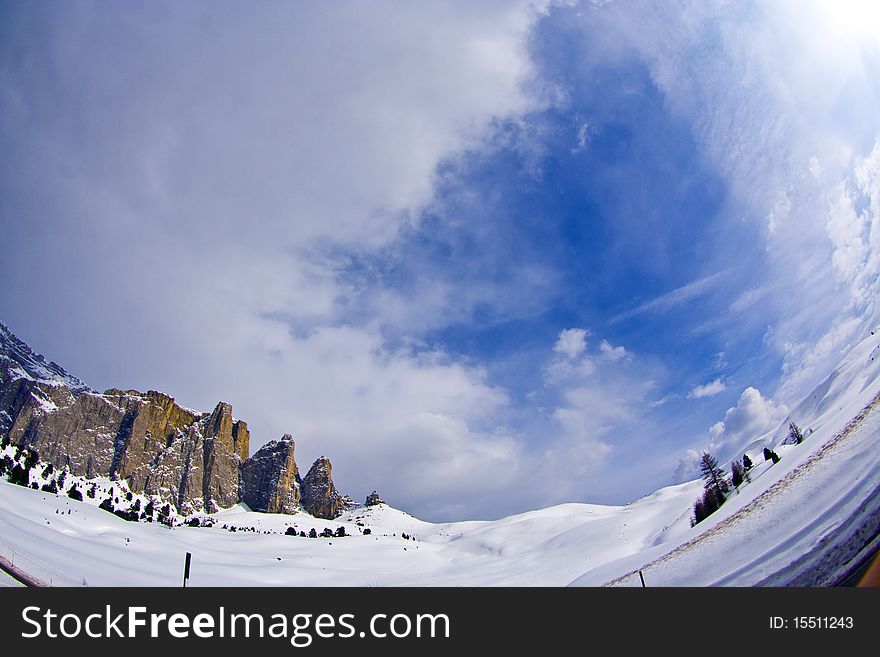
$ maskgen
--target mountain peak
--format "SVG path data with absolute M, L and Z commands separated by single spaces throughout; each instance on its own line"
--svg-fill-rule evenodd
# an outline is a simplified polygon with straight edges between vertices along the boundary
M 26 343 L 21 340 L 4 324 L 0 321 L 0 375 L 5 375 L 6 379 L 19 378 L 24 378 L 52 385 L 62 384 L 74 392 L 92 392 L 91 388 L 78 378 L 70 374 L 59 365 L 51 361 L 47 362 L 43 356 L 35 353 Z

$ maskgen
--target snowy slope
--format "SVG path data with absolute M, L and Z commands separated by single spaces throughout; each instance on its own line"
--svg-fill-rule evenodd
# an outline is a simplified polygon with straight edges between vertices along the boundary
M 872 336 L 855 346 L 839 366 L 794 409 L 790 417 L 811 431 L 802 445 L 786 445 L 788 422 L 755 443 L 772 445 L 782 459 L 773 467 L 763 464 L 753 475 L 754 480 L 705 521 L 665 545 L 607 564 L 576 579 L 573 585 L 641 585 L 637 572 L 641 569 L 647 582 L 656 586 L 757 585 L 822 585 L 831 583 L 852 567 L 871 550 L 856 550 L 867 542 L 876 550 L 880 523 L 880 351 L 878 337 Z M 759 447 L 750 455 L 756 463 L 761 460 Z
M 184 552 L 193 552 L 193 585 L 444 585 L 564 585 L 591 564 L 633 553 L 671 529 L 700 486 L 691 483 L 665 490 L 625 507 L 568 504 L 490 522 L 428 523 L 385 505 L 358 508 L 332 522 L 303 514 L 289 515 L 252 513 L 241 505 L 214 515 L 217 524 L 210 528 L 127 522 L 88 503 L 0 481 L 0 554 L 33 576 L 56 585 L 178 586 Z M 315 539 L 283 535 L 288 526 L 305 531 L 344 526 L 350 537 Z M 239 528 L 234 534 L 222 526 Z
M 491 585 L 639 585 L 639 568 L 649 585 L 689 585 L 822 584 L 860 557 L 850 548 L 868 541 L 872 521 L 880 518 L 880 423 L 878 338 L 872 337 L 856 346 L 822 385 L 793 410 L 792 417 L 810 433 L 802 445 L 782 445 L 787 425 L 756 440 L 750 453 L 755 464 L 751 480 L 717 512 L 695 527 L 690 527 L 691 506 L 702 489 L 699 480 L 665 488 L 626 506 L 565 504 L 492 521 L 437 524 L 422 521 L 386 505 L 360 507 L 331 522 L 305 515 L 258 514 L 240 505 L 213 515 L 214 527 L 194 527 L 128 522 L 97 507 L 101 496 L 81 501 L 0 481 L 0 555 L 34 577 L 55 585 L 179 586 L 185 552 L 193 553 L 192 585 L 486 586 Z M 288 526 L 304 532 L 343 526 L 349 537 L 311 538 L 284 535 Z M 765 463 L 760 452 L 764 444 L 772 445 L 782 458 L 778 464 Z M 103 488 L 121 483 L 103 480 Z M 66 487 L 77 479 L 67 476 Z

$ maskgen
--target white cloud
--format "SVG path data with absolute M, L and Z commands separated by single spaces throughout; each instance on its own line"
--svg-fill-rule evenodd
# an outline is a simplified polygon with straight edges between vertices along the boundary
M 752 5 L 682 0 L 635 13 L 624 3 L 609 4 L 605 17 L 592 16 L 587 29 L 600 20 L 603 38 L 628 43 L 640 52 L 669 109 L 694 127 L 696 143 L 725 183 L 727 197 L 722 211 L 726 213 L 732 253 L 719 253 L 719 268 L 735 263 L 755 293 L 739 293 L 730 308 L 733 313 L 703 326 L 717 330 L 754 321 L 772 325 L 770 350 L 785 357 L 785 372 L 798 371 L 798 384 L 786 384 L 776 395 L 791 401 L 808 391 L 834 364 L 835 353 L 827 361 L 811 356 L 809 364 L 798 362 L 786 343 L 803 344 L 801 355 L 814 354 L 827 334 L 859 318 L 862 332 L 880 318 L 876 302 L 880 269 L 880 202 L 877 173 L 880 169 L 876 115 L 877 44 L 876 7 L 870 3 L 849 3 L 846 10 L 831 2 L 773 2 L 756 11 Z M 766 258 L 755 252 L 743 258 L 735 238 L 745 229 L 764 236 Z M 662 308 L 682 294 L 701 293 L 685 286 L 618 317 Z
M 777 393 L 784 399 L 795 400 L 814 383 L 817 377 L 827 375 L 831 367 L 837 364 L 847 349 L 865 325 L 865 321 L 859 317 L 850 316 L 841 319 L 815 341 L 787 342 L 784 346 L 784 357 L 783 370 L 785 378 Z
M 615 347 L 606 340 L 604 338 L 600 343 L 599 349 L 602 357 L 608 360 L 615 361 L 623 359 L 626 360 L 630 360 L 632 356 L 622 345 Z
M 731 458 L 739 458 L 741 452 L 748 444 L 775 429 L 784 421 L 788 414 L 789 408 L 784 404 L 765 397 L 756 388 L 748 387 L 742 393 L 736 405 L 727 410 L 723 419 L 709 426 L 709 442 L 703 446 L 686 450 L 679 461 L 675 471 L 675 476 L 678 481 L 685 481 L 700 475 L 697 463 L 702 452 L 707 451 L 714 454 L 722 463 Z
M 688 393 L 688 398 L 695 399 L 710 397 L 712 397 L 726 390 L 726 385 L 720 378 L 716 378 L 715 380 L 709 383 L 701 385 L 697 385 Z
M 728 409 L 723 420 L 710 427 L 711 445 L 712 449 L 717 450 L 739 448 L 774 429 L 785 419 L 789 410 L 786 405 L 763 396 L 760 391 L 753 387 L 746 387 L 735 406 Z
M 556 343 L 553 348 L 554 351 L 563 354 L 569 358 L 574 359 L 584 352 L 586 348 L 586 339 L 590 334 L 590 330 L 579 328 L 563 329 L 559 335 Z
M 622 454 L 632 455 L 628 441 L 636 432 L 640 435 L 654 430 L 645 415 L 669 399 L 653 402 L 663 373 L 651 360 L 639 359 L 622 345 L 614 346 L 605 338 L 594 347 L 583 342 L 584 335 L 575 334 L 572 349 L 560 348 L 560 340 L 554 348 L 555 357 L 544 367 L 543 377 L 544 389 L 542 395 L 533 395 L 531 399 L 543 407 L 547 422 L 536 429 L 549 437 L 547 444 L 535 461 L 536 472 L 531 482 L 545 492 L 545 499 L 586 499 L 585 492 L 598 477 L 609 477 L 608 465 L 614 458 L 625 458 Z M 559 337 L 572 335 L 563 330 Z M 566 340 L 563 345 L 571 346 Z
M 346 305 L 360 291 L 338 276 L 349 263 L 339 252 L 378 254 L 414 224 L 434 193 L 438 164 L 469 148 L 479 148 L 496 124 L 541 106 L 524 87 L 533 74 L 527 37 L 541 6 L 523 2 L 368 5 L 363 3 L 228 5 L 200 2 L 158 4 L 145 13 L 132 6 L 63 5 L 46 12 L 34 7 L 0 45 L 2 60 L 18 62 L 2 71 L 0 136 L 6 160 L 24 163 L 4 177 L 4 199 L 13 195 L 25 221 L 8 227 L 1 245 L 6 319 L 31 318 L 19 331 L 26 337 L 62 325 L 46 345 L 54 357 L 95 385 L 165 389 L 189 406 L 208 409 L 221 398 L 252 426 L 252 450 L 287 431 L 295 434 L 301 465 L 324 452 L 332 458 L 339 487 L 357 497 L 380 485 L 388 499 L 419 514 L 484 513 L 501 497 L 512 511 L 530 494 L 517 481 L 526 458 L 519 439 L 503 429 L 507 397 L 487 383 L 485 372 L 441 352 L 389 348 L 377 323 L 350 325 Z M 423 314 L 417 303 L 390 305 L 388 321 L 412 328 Z M 439 290 L 434 316 L 457 306 L 455 292 Z

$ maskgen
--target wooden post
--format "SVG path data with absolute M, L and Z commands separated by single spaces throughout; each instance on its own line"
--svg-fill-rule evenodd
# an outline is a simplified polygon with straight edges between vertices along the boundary
M 646 586 L 642 571 L 640 570 L 639 569 L 639 574 L 641 582 L 642 587 L 645 588 Z

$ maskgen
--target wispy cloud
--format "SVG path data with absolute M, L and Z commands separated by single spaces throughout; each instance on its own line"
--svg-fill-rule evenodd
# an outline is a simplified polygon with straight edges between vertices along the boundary
M 610 321 L 615 323 L 651 312 L 663 312 L 671 309 L 708 294 L 730 271 L 725 269 L 681 286 L 643 303 L 632 309 L 614 316 Z

